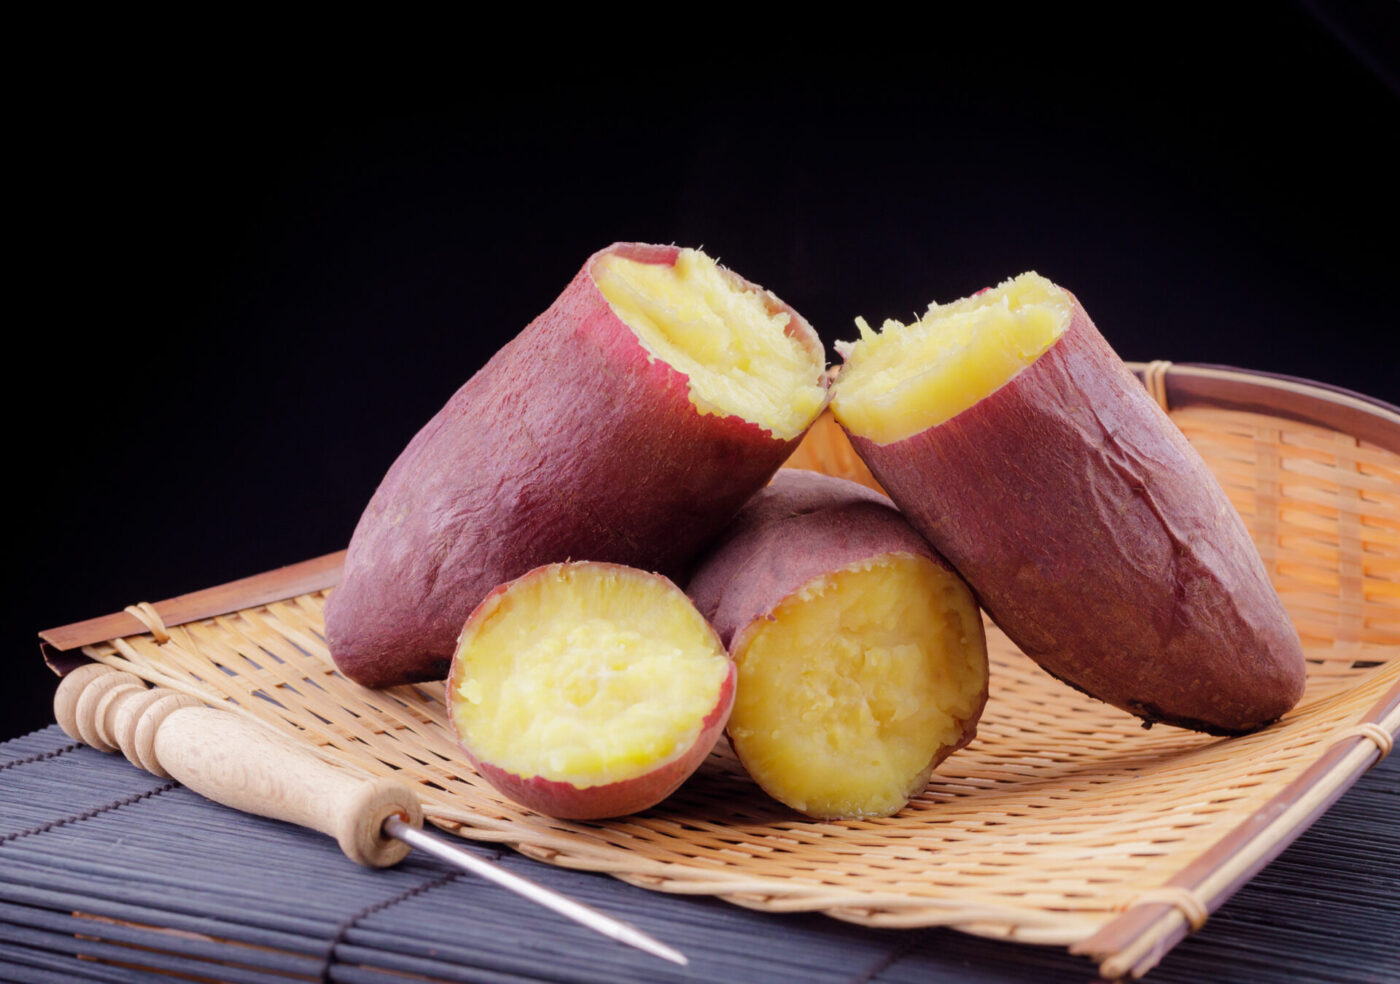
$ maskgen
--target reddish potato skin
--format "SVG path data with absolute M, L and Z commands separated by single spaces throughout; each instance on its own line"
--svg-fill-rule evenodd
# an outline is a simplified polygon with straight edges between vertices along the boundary
M 950 565 L 913 529 L 885 496 L 851 481 L 804 470 L 781 469 L 771 484 L 753 497 L 718 542 L 697 566 L 686 591 L 737 659 L 781 602 L 816 578 L 848 566 L 892 554 L 923 556 L 956 575 Z M 943 749 L 930 764 L 929 770 L 973 738 L 988 695 L 985 687 L 977 711 L 966 720 L 960 741 Z
M 649 356 L 596 287 L 590 270 L 605 255 L 615 253 L 642 262 L 674 264 L 677 247 L 617 243 L 591 257 L 555 302 L 477 372 L 420 431 L 389 469 L 353 533 L 339 584 L 326 603 L 326 630 L 331 655 L 344 675 L 371 688 L 444 677 L 464 619 L 491 589 L 539 565 L 574 558 L 610 561 L 678 576 L 754 492 L 763 486 L 796 444 L 740 418 L 700 414 L 689 401 L 686 376 Z M 780 302 L 773 303 L 791 318 L 789 330 L 823 360 L 821 342 L 803 317 Z
M 714 709 L 704 718 L 696 741 L 684 752 L 650 772 L 633 779 L 585 788 L 536 776 L 526 779 L 480 759 L 457 730 L 455 712 L 460 662 L 454 659 L 446 683 L 447 717 L 456 740 L 477 772 L 500 792 L 522 806 L 560 819 L 597 819 L 622 816 L 646 810 L 668 797 L 698 768 L 713 749 L 727 722 L 734 702 L 737 673 L 732 659 Z M 465 622 L 463 637 L 494 612 L 512 585 L 543 573 L 548 567 L 531 571 L 490 591 Z M 625 575 L 656 578 L 674 584 L 660 575 L 619 567 Z
M 1306 667 L 1297 635 L 1242 521 L 1200 456 L 1117 356 L 1076 299 L 1070 325 L 1055 345 L 1009 382 L 953 419 L 887 446 L 850 434 L 853 446 L 904 514 L 967 580 L 990 616 L 1022 650 L 1057 678 L 1139 717 L 1220 735 L 1249 732 L 1272 722 L 1292 708 L 1302 696 Z
M 775 475 L 772 483 L 753 496 L 697 566 L 687 586 L 687 594 L 729 647 L 737 632 L 775 609 L 783 600 L 815 578 L 847 566 L 893 552 L 925 556 L 949 571 L 949 565 L 901 516 L 887 497 L 850 481 L 810 471 L 784 468 Z

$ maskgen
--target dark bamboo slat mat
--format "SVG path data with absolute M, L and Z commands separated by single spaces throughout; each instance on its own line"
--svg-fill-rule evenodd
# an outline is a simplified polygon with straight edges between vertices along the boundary
M 491 885 L 416 856 L 391 871 L 367 871 L 347 862 L 330 839 L 218 807 L 178 786 L 73 742 L 55 727 L 0 745 L 0 980 L 145 982 L 160 974 L 244 982 L 307 980 L 403 983 L 405 974 L 441 981 L 505 982 L 524 981 L 986 982 L 1094 980 L 1093 964 L 1057 948 L 1022 945 L 941 930 L 879 930 L 844 924 L 820 915 L 752 913 L 709 897 L 659 896 L 608 877 L 540 864 L 508 851 L 463 841 L 463 846 L 630 921 L 688 953 L 692 966 L 679 969 L 593 935 Z M 1148 975 L 1151 982 L 1396 982 L 1400 971 L 1400 755 L 1378 765 L 1291 847 Z

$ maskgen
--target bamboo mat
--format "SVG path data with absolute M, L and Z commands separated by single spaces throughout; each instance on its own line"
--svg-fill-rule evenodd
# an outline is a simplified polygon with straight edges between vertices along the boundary
M 153 974 L 254 983 L 298 980 L 403 984 L 405 976 L 426 981 L 618 981 L 851 982 L 1083 982 L 1093 979 L 1093 964 L 1055 947 L 1030 947 L 938 929 L 895 931 L 849 925 L 814 914 L 778 915 L 749 911 L 711 899 L 658 895 L 604 876 L 537 863 L 506 850 L 463 842 L 469 849 L 636 924 L 688 953 L 692 965 L 679 969 L 595 936 L 486 883 L 458 874 L 433 859 L 413 857 L 394 870 L 370 871 L 349 863 L 329 839 L 277 822 L 241 815 L 72 741 L 55 727 L 0 745 L 0 981 L 150 981 Z M 1400 845 L 1394 825 L 1400 810 L 1399 755 L 1374 768 L 1309 831 L 1149 974 L 1151 984 L 1210 981 L 1229 984 L 1392 982 L 1400 978 Z

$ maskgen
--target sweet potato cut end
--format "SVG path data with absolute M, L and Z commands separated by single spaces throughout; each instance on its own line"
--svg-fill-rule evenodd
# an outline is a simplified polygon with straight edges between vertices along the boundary
M 1066 332 L 1075 307 L 1072 295 L 1031 271 L 978 294 L 944 305 L 932 304 L 924 318 L 908 325 L 888 319 L 877 333 L 859 318 L 861 337 L 843 350 L 844 364 L 833 393 L 832 408 L 837 420 L 852 433 L 882 444 L 892 443 L 949 420 L 999 389 L 1032 363 Z
M 822 381 L 825 355 L 809 333 L 796 330 L 793 313 L 775 297 L 736 276 L 696 249 L 679 249 L 673 263 L 640 261 L 618 252 L 603 254 L 592 266 L 594 281 L 616 316 L 628 327 L 649 355 L 687 376 L 691 401 L 702 413 L 740 417 L 784 440 L 797 438 L 821 411 L 827 394 Z
M 542 566 L 492 593 L 473 614 L 461 635 L 447 689 L 451 720 L 460 742 L 494 785 L 502 775 L 511 779 L 503 791 L 530 806 L 558 816 L 606 816 L 646 808 L 671 791 L 703 759 L 722 730 L 733 694 L 733 667 L 717 636 L 679 589 L 663 577 L 617 565 L 582 562 Z M 663 771 L 669 776 L 660 786 L 648 779 Z M 626 792 L 630 783 L 643 793 L 641 801 Z
M 987 694 L 987 657 L 979 610 L 962 580 L 924 556 L 889 554 L 816 578 L 736 636 L 731 647 L 739 670 L 738 691 L 728 730 L 735 751 L 755 781 L 774 798 L 810 817 L 829 819 L 893 815 L 924 787 L 935 764 L 970 739 Z

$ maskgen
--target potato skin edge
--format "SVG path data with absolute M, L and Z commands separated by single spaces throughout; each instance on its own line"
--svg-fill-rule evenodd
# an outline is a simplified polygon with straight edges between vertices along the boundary
M 728 646 L 738 631 L 771 612 L 787 597 L 817 577 L 885 553 L 901 552 L 924 556 L 951 573 L 952 568 L 899 513 L 887 497 L 853 482 L 810 471 L 785 468 L 778 472 L 771 484 L 754 495 L 698 563 L 685 589 Z
M 605 255 L 618 254 L 644 262 L 673 263 L 680 250 L 672 246 L 615 244 L 589 258 L 555 302 L 466 382 L 416 435 L 392 465 L 356 525 L 339 583 L 325 605 L 327 640 L 333 659 L 346 676 L 369 687 L 444 678 L 463 621 L 489 590 L 540 565 L 575 558 L 609 561 L 681 577 L 695 557 L 775 471 L 801 438 L 783 440 L 737 416 L 701 415 L 689 401 L 686 376 L 649 356 L 628 327 L 615 315 L 592 278 L 591 267 Z M 768 293 L 773 307 L 790 315 L 789 332 L 816 354 L 824 352 L 818 336 L 798 313 Z
M 1111 349 L 1076 298 L 1069 328 L 1046 353 L 1002 387 L 952 419 L 886 446 L 848 432 L 853 446 L 913 525 L 962 573 L 991 617 L 1028 656 L 1069 685 L 1145 719 L 1218 734 L 1238 734 L 1264 727 L 1294 707 L 1304 691 L 1305 667 L 1300 641 L 1240 517 L 1198 453 Z

